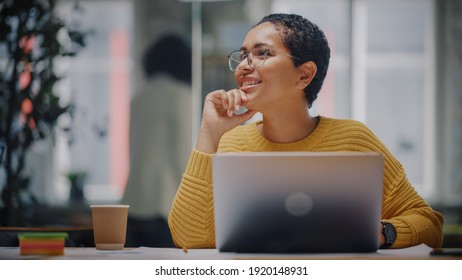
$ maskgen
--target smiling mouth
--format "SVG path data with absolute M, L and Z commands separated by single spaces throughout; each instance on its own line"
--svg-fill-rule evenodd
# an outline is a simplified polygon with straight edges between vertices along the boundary
M 261 81 L 246 81 L 242 83 L 243 88 L 245 86 L 250 86 L 255 85 L 261 83 Z
M 261 83 L 261 81 L 253 80 L 247 80 L 249 81 L 244 81 L 241 86 L 241 90 L 246 91 L 246 90 L 250 90 L 252 87 L 257 85 Z

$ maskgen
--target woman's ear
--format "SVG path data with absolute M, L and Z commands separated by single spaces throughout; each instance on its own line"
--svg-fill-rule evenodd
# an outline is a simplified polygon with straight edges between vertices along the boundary
M 304 89 L 310 84 L 314 77 L 317 71 L 317 67 L 315 63 L 312 61 L 308 61 L 299 66 L 300 72 L 300 76 L 297 84 L 300 89 Z

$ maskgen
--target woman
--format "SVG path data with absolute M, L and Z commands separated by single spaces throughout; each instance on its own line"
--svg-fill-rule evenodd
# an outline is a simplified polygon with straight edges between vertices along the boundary
M 191 248 L 215 248 L 213 205 L 213 188 L 211 174 L 211 163 L 213 154 L 218 152 L 257 151 L 343 151 L 380 152 L 384 157 L 384 184 L 382 214 L 382 220 L 376 229 L 381 231 L 380 238 L 381 248 L 400 248 L 424 243 L 432 247 L 440 247 L 442 242 L 442 215 L 432 209 L 417 193 L 407 179 L 403 167 L 383 144 L 364 124 L 351 120 L 338 120 L 320 116 L 316 117 L 311 116 L 309 110 L 321 87 L 328 68 L 330 52 L 324 33 L 315 25 L 299 15 L 273 14 L 263 18 L 255 27 L 248 32 L 240 50 L 230 55 L 230 67 L 234 72 L 238 88 L 227 91 L 219 90 L 209 93 L 205 99 L 202 122 L 195 149 L 191 152 L 190 159 L 169 215 L 169 225 L 176 246 Z M 263 117 L 262 121 L 241 125 L 256 113 L 260 112 Z M 239 115 L 234 112 L 245 106 L 249 111 Z

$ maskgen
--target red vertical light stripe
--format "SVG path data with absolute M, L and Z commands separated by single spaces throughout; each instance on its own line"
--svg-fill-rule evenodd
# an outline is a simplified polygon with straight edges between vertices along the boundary
M 319 92 L 320 99 L 319 97 L 319 110 L 320 114 L 332 117 L 336 117 L 335 106 L 334 87 L 335 83 L 334 78 L 334 71 L 328 71 L 328 72 L 323 83 L 323 84 L 320 94 Z
M 110 184 L 115 187 L 114 191 L 119 194 L 123 193 L 128 176 L 129 168 L 129 98 L 129 68 L 128 64 L 129 58 L 129 44 L 127 30 L 115 30 L 110 35 L 110 53 L 111 69 L 110 73 L 109 124 L 109 129 L 108 133 L 109 139 L 109 160 L 110 158 L 109 176 Z
M 335 107 L 334 84 L 335 86 L 334 71 L 332 70 L 327 72 L 321 91 L 318 96 L 319 96 L 319 100 L 315 101 L 319 103 L 319 110 L 320 114 L 332 117 L 336 117 Z M 325 34 L 328 39 L 331 55 L 334 51 L 335 43 L 334 36 L 330 36 L 329 30 L 326 30 Z

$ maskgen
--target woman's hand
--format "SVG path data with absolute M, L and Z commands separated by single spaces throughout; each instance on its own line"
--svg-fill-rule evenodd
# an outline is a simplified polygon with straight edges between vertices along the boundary
M 205 99 L 201 126 L 196 145 L 197 150 L 207 153 L 214 153 L 217 151 L 219 142 L 223 134 L 246 121 L 250 119 L 256 112 L 250 110 L 237 116 L 234 111 L 239 109 L 248 99 L 245 92 L 237 89 L 234 89 L 229 91 L 221 90 L 217 90 L 209 93 Z

